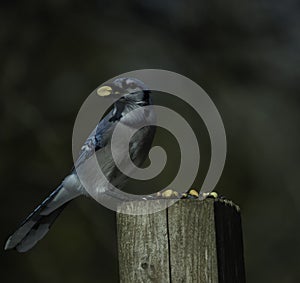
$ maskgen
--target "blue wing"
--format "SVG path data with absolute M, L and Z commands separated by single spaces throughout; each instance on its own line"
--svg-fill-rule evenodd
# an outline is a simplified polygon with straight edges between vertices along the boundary
M 74 165 L 74 168 L 76 168 L 82 164 L 98 150 L 106 146 L 109 139 L 109 132 L 110 134 L 115 126 L 114 123 L 109 121 L 110 118 L 112 114 L 111 111 L 101 120 L 92 132 L 85 142 L 82 147 L 78 158 Z
M 96 127 L 92 132 L 85 142 L 81 149 L 81 151 L 77 160 L 74 165 L 73 170 L 85 162 L 89 158 L 97 151 L 102 148 L 106 146 L 111 137 L 113 131 L 116 125 L 116 122 L 122 118 L 123 104 L 117 101 L 114 108 L 100 121 Z

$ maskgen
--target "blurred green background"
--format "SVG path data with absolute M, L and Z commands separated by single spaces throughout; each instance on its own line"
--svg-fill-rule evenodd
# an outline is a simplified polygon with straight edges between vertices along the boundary
M 299 156 L 299 119 L 300 39 L 299 2 L 295 0 L 282 1 L 276 0 L 181 1 L 177 0 L 79 1 L 60 0 L 24 1 L 2 0 L 0 6 L 0 45 L 1 51 L 0 102 L 1 156 L 0 163 L 1 185 L 1 246 L 24 217 L 53 189 L 57 186 L 72 166 L 71 140 L 73 124 L 78 110 L 89 93 L 105 80 L 124 72 L 145 68 L 161 68 L 181 73 L 201 85 L 209 94 L 218 108 L 226 128 L 228 143 L 228 155 L 225 169 L 216 190 L 236 202 L 242 209 L 246 267 L 248 282 L 300 282 L 299 263 L 300 259 Z M 81 199 L 72 203 L 59 218 L 46 238 L 27 254 L 0 251 L 0 282 L 118 282 L 115 214 L 91 200 Z

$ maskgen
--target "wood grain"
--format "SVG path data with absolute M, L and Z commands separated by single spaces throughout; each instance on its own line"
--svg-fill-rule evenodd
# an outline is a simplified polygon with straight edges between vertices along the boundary
M 120 282 L 166 282 L 233 283 L 245 283 L 245 277 L 241 221 L 239 209 L 231 202 L 221 200 L 209 199 L 203 200 L 180 200 L 170 207 L 157 213 L 141 215 L 131 215 L 123 213 L 117 213 L 118 244 L 119 256 Z M 144 212 L 150 211 L 153 207 L 158 205 L 158 200 L 153 201 L 142 201 L 125 203 L 122 208 L 123 212 L 132 213 L 137 209 L 143 208 Z
M 172 282 L 218 282 L 217 265 L 216 242 L 214 219 L 213 200 L 200 201 L 190 200 L 185 200 L 178 202 L 168 209 L 168 219 L 170 250 L 171 276 Z
M 120 274 L 120 282 L 128 283 L 139 282 L 170 282 L 169 273 L 168 235 L 167 228 L 166 211 L 164 210 L 156 213 L 143 215 L 132 215 L 120 213 L 117 216 L 118 238 L 118 243 Z M 144 201 L 142 202 L 131 202 L 126 204 L 125 212 L 131 213 L 137 208 L 142 208 L 146 211 L 154 205 L 158 204 L 154 201 Z

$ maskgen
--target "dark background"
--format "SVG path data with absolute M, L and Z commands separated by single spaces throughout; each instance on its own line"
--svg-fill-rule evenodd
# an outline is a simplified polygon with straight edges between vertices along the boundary
M 299 261 L 300 248 L 299 167 L 299 58 L 299 2 L 295 0 L 201 1 L 192 0 L 184 1 L 175 0 L 83 1 L 56 0 L 36 1 L 7 1 L 0 3 L 0 75 L 1 207 L 1 246 L 24 217 L 59 183 L 72 166 L 71 139 L 74 120 L 81 105 L 91 91 L 107 79 L 127 71 L 146 68 L 161 68 L 181 73 L 199 84 L 208 92 L 218 108 L 226 128 L 228 143 L 228 155 L 225 169 L 216 190 L 236 202 L 242 209 L 246 266 L 248 282 L 300 282 Z M 61 216 L 45 239 L 27 254 L 0 251 L 0 282 L 118 282 L 115 214 L 91 200 L 81 199 L 72 203 Z

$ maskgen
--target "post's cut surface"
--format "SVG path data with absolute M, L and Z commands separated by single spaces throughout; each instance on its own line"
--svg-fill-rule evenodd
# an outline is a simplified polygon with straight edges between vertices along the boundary
M 118 213 L 117 218 L 120 282 L 195 282 L 204 283 L 208 282 L 217 283 L 241 283 L 245 282 L 242 233 L 239 209 L 231 202 L 215 199 L 207 199 L 203 201 L 188 199 L 178 200 L 173 206 L 157 213 L 142 215 L 133 215 Z M 131 212 L 136 206 L 142 207 L 145 211 L 150 210 L 150 206 L 157 205 L 158 200 L 130 202 L 125 204 L 125 211 Z

